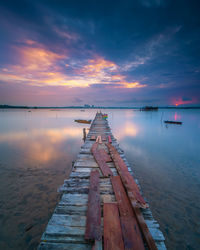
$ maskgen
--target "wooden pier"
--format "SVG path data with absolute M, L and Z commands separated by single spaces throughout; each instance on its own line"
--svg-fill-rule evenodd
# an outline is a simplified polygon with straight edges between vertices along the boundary
M 107 121 L 101 113 L 97 113 L 92 123 L 84 144 L 81 149 L 74 164 L 69 178 L 64 181 L 64 185 L 59 190 L 63 194 L 42 236 L 38 249 L 81 250 L 91 249 L 96 250 L 104 249 L 108 250 L 137 249 L 158 249 L 162 250 L 166 249 L 164 242 L 164 237 L 159 228 L 159 224 L 154 220 L 148 204 L 142 196 L 141 188 L 130 167 L 124 155 L 112 133 Z

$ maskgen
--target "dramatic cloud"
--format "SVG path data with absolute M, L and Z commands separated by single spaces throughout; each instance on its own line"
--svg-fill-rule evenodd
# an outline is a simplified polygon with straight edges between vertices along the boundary
M 87 87 L 97 83 L 119 83 L 115 87 L 126 88 L 136 88 L 145 87 L 146 85 L 142 85 L 137 82 L 125 82 L 125 76 L 119 75 L 119 67 L 114 63 L 96 55 L 95 54 L 94 59 L 90 59 L 82 63 L 86 63 L 78 68 L 73 69 L 73 64 L 79 65 L 74 60 L 68 64 L 64 62 L 66 62 L 68 58 L 66 50 L 65 55 L 56 53 L 49 50 L 45 48 L 45 46 L 31 40 L 26 40 L 24 45 L 20 47 L 15 48 L 17 55 L 18 53 L 19 61 L 16 65 L 7 65 L 7 68 L 3 68 L 0 73 L 0 77 L 3 81 L 8 82 L 12 81 L 18 84 L 23 83 L 29 84 L 37 86 L 57 86 L 80 87 L 80 88 Z M 71 67 L 70 75 L 64 70 Z
M 1 16 L 0 29 L 1 33 L 0 46 L 0 104 L 49 105 L 53 106 L 60 105 L 78 105 L 86 103 L 98 105 L 123 106 L 162 105 L 200 105 L 200 62 L 199 58 L 200 50 L 199 1 L 183 1 L 147 0 L 107 2 L 103 0 L 98 2 L 90 1 L 63 1 L 47 0 L 35 1 L 23 0 L 19 1 L 3 0 L 0 4 Z

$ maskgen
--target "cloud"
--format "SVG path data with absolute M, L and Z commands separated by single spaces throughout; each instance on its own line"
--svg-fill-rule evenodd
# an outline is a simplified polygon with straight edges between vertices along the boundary
M 68 51 L 63 54 L 51 51 L 41 44 L 35 41 L 28 39 L 23 42 L 23 46 L 15 47 L 16 53 L 19 57 L 18 63 L 14 65 L 8 65 L 0 71 L 0 76 L 3 81 L 8 82 L 14 81 L 18 84 L 22 83 L 26 83 L 30 85 L 40 86 L 66 86 L 71 88 L 75 87 L 86 88 L 94 84 L 103 84 L 107 83 L 108 87 L 131 88 L 145 87 L 146 85 L 142 85 L 137 82 L 127 82 L 124 75 L 120 75 L 120 67 L 115 63 L 95 54 L 91 59 L 76 62 L 76 59 L 70 58 L 68 56 Z
M 34 97 L 37 103 L 56 103 L 65 105 L 76 102 L 76 97 L 80 99 L 85 103 L 89 100 L 117 104 L 127 99 L 134 100 L 136 93 L 141 101 L 148 102 L 147 96 L 151 94 L 152 102 L 158 102 L 165 105 L 171 103 L 171 98 L 187 101 L 188 96 L 200 100 L 199 93 L 199 56 L 200 52 L 199 33 L 199 14 L 197 5 L 183 1 L 181 5 L 177 2 L 172 3 L 165 0 L 148 0 L 128 1 L 125 5 L 123 1 L 115 3 L 103 0 L 92 4 L 86 1 L 62 1 L 62 5 L 57 1 L 36 0 L 31 2 L 27 0 L 19 1 L 0 1 L 1 10 L 0 73 L 1 101 L 6 102 L 6 96 L 2 94 L 7 90 L 7 102 L 16 100 L 21 103 L 34 103 Z M 187 98 L 182 100 L 182 96 Z M 40 97 L 41 101 L 36 97 Z
M 182 97 L 182 100 L 183 102 L 188 101 L 192 101 L 192 98 L 188 97 Z
M 166 4 L 166 0 L 139 0 L 142 5 L 148 8 L 153 7 L 164 6 L 162 5 Z

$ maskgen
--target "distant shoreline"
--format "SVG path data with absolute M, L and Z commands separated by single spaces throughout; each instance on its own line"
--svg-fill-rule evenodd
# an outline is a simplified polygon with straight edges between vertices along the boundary
M 53 107 L 49 106 L 45 107 L 39 106 L 23 106 L 5 105 L 0 105 L 0 109 L 141 109 L 145 107 L 116 107 L 94 106 L 95 105 L 89 106 L 90 105 L 84 106 L 73 106 L 57 107 Z M 186 107 L 180 106 L 182 107 L 170 106 L 165 106 L 159 107 L 158 105 L 158 109 L 200 109 L 200 106 L 190 106 Z

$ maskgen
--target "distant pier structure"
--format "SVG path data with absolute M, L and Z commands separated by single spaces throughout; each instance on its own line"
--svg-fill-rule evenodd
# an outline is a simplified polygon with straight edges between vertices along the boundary
M 123 151 L 112 134 L 111 130 L 106 119 L 106 115 L 97 112 L 89 131 L 85 139 L 85 143 L 81 148 L 73 167 L 69 178 L 65 180 L 63 185 L 59 191 L 63 193 L 60 201 L 59 201 L 42 237 L 38 249 L 77 250 L 84 250 L 88 249 L 97 250 L 104 249 L 108 250 L 157 249 L 162 250 L 166 249 L 162 232 L 160 231 L 158 222 L 154 220 L 148 204 L 143 197 L 138 181 L 135 177 L 133 172 L 126 159 Z

